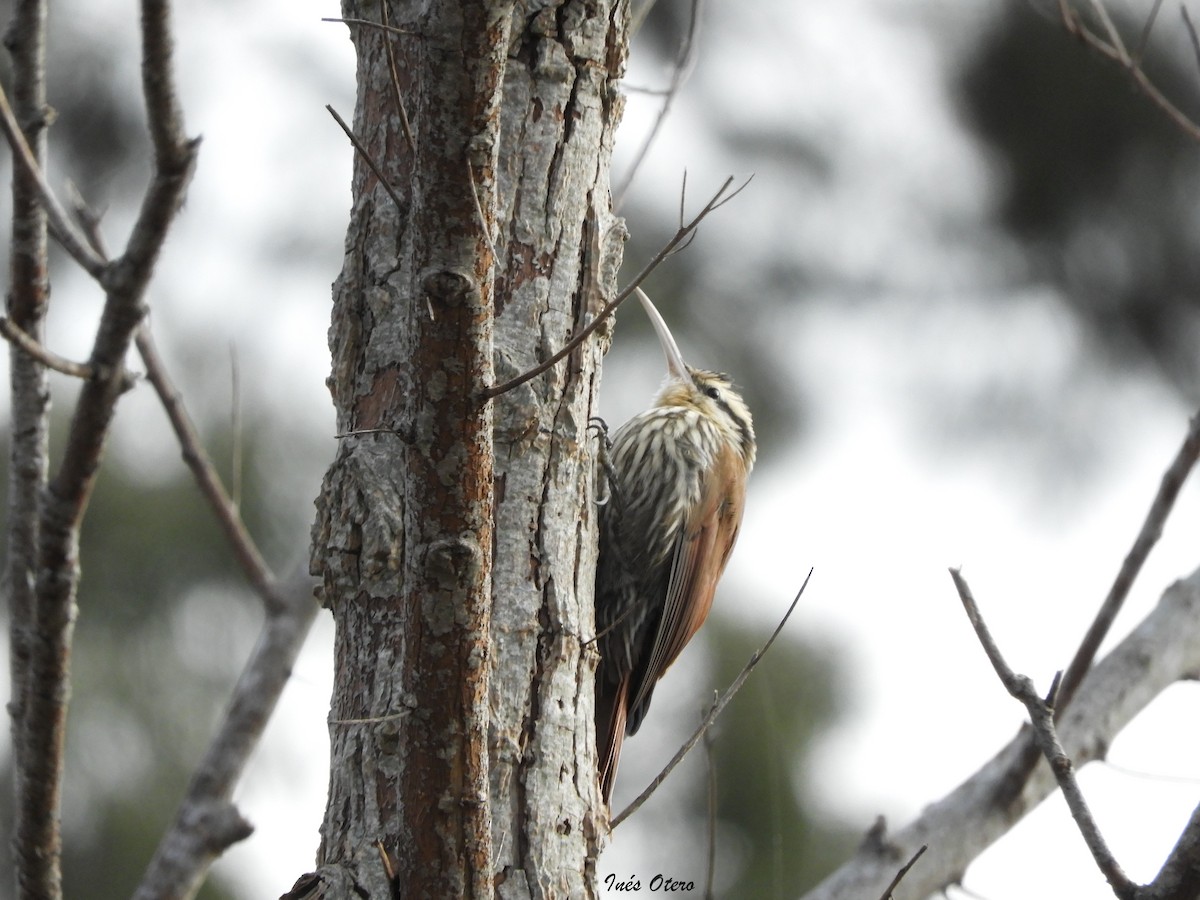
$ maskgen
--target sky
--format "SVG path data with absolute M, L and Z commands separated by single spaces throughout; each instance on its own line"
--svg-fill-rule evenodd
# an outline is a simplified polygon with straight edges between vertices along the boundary
M 823 178 L 783 160 L 757 167 L 749 189 L 705 227 L 699 250 L 668 265 L 699 265 L 714 284 L 737 284 L 747 263 L 770 254 L 794 259 L 820 275 L 758 335 L 806 406 L 804 439 L 780 442 L 753 475 L 742 536 L 726 577 L 733 593 L 754 599 L 741 613 L 767 635 L 811 566 L 814 577 L 789 629 L 837 646 L 853 705 L 798 778 L 813 786 L 829 815 L 866 829 L 881 812 L 897 828 L 980 766 L 1017 729 L 1024 712 L 1003 691 L 968 629 L 946 569 L 961 565 L 1009 662 L 1044 687 L 1067 661 L 1133 538 L 1191 412 L 1145 370 L 1093 373 L 1078 323 L 1051 289 L 1006 290 L 1004 272 L 1021 261 L 1002 236 L 970 241 L 995 203 L 998 173 L 954 113 L 944 76 L 987 21 L 987 4 L 889 0 L 763 0 L 755 4 L 706 4 L 696 66 L 631 192 L 628 210 L 673 209 L 684 168 L 695 198 L 751 168 L 722 137 L 744 128 L 836 147 Z M 348 120 L 353 110 L 354 56 L 333 3 L 266 0 L 252 4 L 181 4 L 177 14 L 181 90 L 189 129 L 204 135 L 200 167 L 156 280 L 153 323 L 164 350 L 183 355 L 236 346 L 245 378 L 271 385 L 272 406 L 310 433 L 332 434 L 333 418 L 327 391 L 329 286 L 338 272 L 348 205 L 351 150 L 323 106 L 331 102 Z M 254 895 L 276 896 L 312 866 L 325 797 L 332 626 L 322 615 L 237 800 L 258 831 L 217 865 L 249 881 Z M 1172 687 L 1112 746 L 1111 765 L 1085 769 L 1082 783 L 1118 856 L 1135 880 L 1152 877 L 1192 807 L 1200 777 L 1197 684 Z M 964 886 L 990 900 L 1110 896 L 1055 796 L 967 871 Z M 970 383 L 1002 386 L 1014 396 L 1048 398 L 1059 412 L 1053 429 L 1030 443 L 1025 433 L 971 441 L 946 435 L 938 403 Z M 1168 583 L 1194 570 L 1200 496 L 1190 484 L 1117 625 L 1118 638 L 1146 614 Z M 619 422 L 646 404 L 662 376 L 655 352 L 619 335 L 605 366 L 604 416 Z M 634 819 L 618 832 L 600 873 L 656 873 L 663 858 L 690 860 L 697 835 L 688 829 L 649 832 Z M 657 108 L 654 97 L 633 92 L 618 141 L 617 169 L 628 165 Z M 175 450 L 127 423 L 115 435 L 115 449 L 171 464 Z M 83 355 L 87 317 L 61 316 L 52 323 L 52 344 L 67 356 Z M 635 44 L 628 83 L 661 86 L 668 73 Z M 75 9 L 109 30 L 133 5 L 114 1 Z M 154 399 L 130 395 L 120 413 L 129 424 L 154 421 Z M 316 494 L 317 471 L 276 488 L 305 504 Z M 704 659 L 702 645 L 664 680 L 660 698 Z M 680 337 L 684 357 L 703 363 L 712 343 Z M 137 79 L 133 53 L 116 78 Z

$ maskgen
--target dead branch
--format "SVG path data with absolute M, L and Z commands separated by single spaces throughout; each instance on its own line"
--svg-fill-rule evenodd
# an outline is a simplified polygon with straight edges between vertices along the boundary
M 272 582 L 267 617 L 257 643 L 240 676 L 220 724 L 190 782 L 173 823 L 164 834 L 134 896 L 134 900 L 185 900 L 194 896 L 213 860 L 232 844 L 247 837 L 252 831 L 231 802 L 232 793 L 256 746 L 287 681 L 318 608 L 307 576 L 298 571 L 286 586 Z
M 149 330 L 143 325 L 136 334 L 135 343 L 146 368 L 147 378 L 157 393 L 181 447 L 182 456 L 214 514 L 243 571 L 256 593 L 262 598 L 268 609 L 282 608 L 287 605 L 277 588 L 275 578 L 266 564 L 206 451 L 177 391 L 166 370 Z
M 1186 5 L 1181 5 L 1181 15 L 1193 50 L 1193 54 L 1199 68 L 1200 66 L 1200 37 L 1198 37 L 1197 32 Z
M 699 225 L 707 216 L 729 202 L 747 187 L 753 176 L 730 192 L 734 179 L 730 176 L 694 218 L 682 224 L 676 232 L 635 277 L 632 282 L 601 310 L 594 318 L 557 352 L 541 364 L 501 384 L 493 386 L 482 392 L 483 400 L 493 399 L 513 389 L 547 371 L 575 350 L 634 293 L 645 279 L 670 255 L 691 239 Z
M 743 686 L 750 674 L 762 660 L 780 634 L 803 595 L 812 574 L 811 568 L 797 593 L 775 629 L 760 649 L 754 653 L 735 679 L 710 709 L 694 733 L 679 749 L 663 769 L 639 795 L 622 812 L 612 819 L 610 828 L 614 829 L 642 806 L 693 748 L 701 740 L 723 710 Z
M 960 570 L 951 568 L 950 573 L 962 603 L 978 639 L 1006 690 L 1027 708 L 1037 744 L 1053 773 L 1079 830 L 1097 865 L 1119 898 L 1133 900 L 1139 887 L 1125 874 L 1104 839 L 1078 784 L 1073 763 L 1061 744 L 1056 730 L 1053 697 L 1057 690 L 1058 678 L 1047 699 L 1038 696 L 1029 677 L 1015 673 L 1007 663 L 989 631 L 970 589 Z
M 7 317 L 0 317 L 0 334 L 15 347 L 47 368 L 65 375 L 85 380 L 95 377 L 95 372 L 91 366 L 70 360 L 51 351 L 32 337 Z
M 1093 663 L 1097 652 L 1110 630 L 1147 558 L 1160 537 L 1183 484 L 1200 456 L 1200 411 L 1190 420 L 1188 430 L 1175 457 L 1162 477 L 1158 489 L 1136 538 L 1121 564 L 1107 595 L 1089 626 L 1061 680 L 1055 707 L 1055 718 L 1061 718 Z M 1015 795 L 1030 776 L 1041 755 L 1031 732 L 1025 732 L 1017 738 L 1024 741 L 1023 751 L 1013 757 L 1012 769 L 1005 782 L 1010 795 Z
M 73 224 L 45 178 L 42 167 L 26 139 L 1 85 L 0 88 L 0 123 L 14 156 L 14 167 L 22 171 L 36 188 L 43 209 L 56 240 L 82 268 L 99 281 L 103 278 L 107 263 L 94 252 L 86 239 Z
M 417 151 L 415 139 L 413 135 L 402 92 L 400 85 L 392 36 L 403 32 L 397 29 L 393 29 L 389 20 L 389 4 L 381 3 L 381 9 L 382 25 L 385 31 L 384 39 L 389 65 L 389 72 L 404 135 L 411 153 L 415 155 Z
M 1107 36 L 1102 37 L 1091 30 L 1068 0 L 1060 0 L 1059 7 L 1063 26 L 1068 33 L 1102 56 L 1127 71 L 1135 87 L 1166 115 L 1171 122 L 1190 139 L 1200 143 L 1200 126 L 1168 99 L 1149 78 L 1141 67 L 1140 55 L 1130 56 L 1118 31 L 1100 0 L 1089 0 Z M 1147 36 L 1151 22 L 1142 30 Z
M 1188 430 L 1174 459 L 1162 477 L 1159 488 L 1134 542 L 1123 561 L 1106 597 L 1063 676 L 1057 707 L 1060 711 L 1068 705 L 1093 660 L 1151 551 L 1158 541 L 1183 485 L 1200 456 L 1200 411 L 1190 419 Z
M 898 871 L 881 896 L 880 900 L 894 900 L 894 891 L 908 872 L 928 849 L 927 845 L 921 845 L 913 855 Z
M 712 730 L 707 730 L 703 737 L 707 778 L 706 789 L 706 816 L 707 838 L 706 869 L 704 893 L 706 900 L 713 900 L 714 896 L 713 888 L 717 850 L 716 844 L 717 822 L 717 771 L 713 748 L 713 739 Z M 720 697 L 714 692 L 713 702 L 714 707 Z
M 957 788 L 930 805 L 906 827 L 862 845 L 850 859 L 807 895 L 804 900 L 859 900 L 866 896 L 879 896 L 894 875 L 897 865 L 923 844 L 929 847 L 921 863 L 906 875 L 905 886 L 912 897 L 927 896 L 959 880 L 971 861 L 1053 791 L 1057 784 L 1047 766 L 1039 766 L 1015 793 L 1010 784 L 1014 765 L 1028 745 L 1024 730 Z M 1086 675 L 1075 697 L 1056 725 L 1064 752 L 1080 766 L 1101 756 L 1118 733 L 1167 687 L 1200 671 L 1200 569 L 1168 588 L 1153 611 Z
M 326 104 L 326 109 L 341 128 L 382 186 L 396 205 L 398 209 L 403 210 L 405 206 L 397 193 L 372 157 L 367 149 L 357 137 L 350 127 L 331 105 Z

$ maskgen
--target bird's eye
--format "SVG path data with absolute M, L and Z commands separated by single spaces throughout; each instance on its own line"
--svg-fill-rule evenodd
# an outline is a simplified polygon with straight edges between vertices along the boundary
M 720 397 L 720 392 L 716 387 L 710 386 L 704 389 L 705 395 L 714 400 L 718 400 Z

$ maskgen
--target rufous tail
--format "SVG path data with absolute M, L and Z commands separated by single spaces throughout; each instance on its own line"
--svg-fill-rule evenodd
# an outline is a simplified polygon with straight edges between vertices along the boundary
M 596 696 L 597 763 L 602 794 L 606 805 L 610 805 L 613 787 L 626 728 L 629 678 L 622 679 L 615 692 L 610 692 L 606 686 L 598 685 Z

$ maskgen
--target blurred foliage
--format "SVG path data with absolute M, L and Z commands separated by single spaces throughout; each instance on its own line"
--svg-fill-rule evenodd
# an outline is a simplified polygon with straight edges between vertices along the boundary
M 806 781 L 809 754 L 816 738 L 829 729 L 846 709 L 848 698 L 837 686 L 842 683 L 833 648 L 790 638 L 785 632 L 763 659 L 719 719 L 710 750 L 715 775 L 719 845 L 717 859 L 728 859 L 738 878 L 721 895 L 731 898 L 768 898 L 798 896 L 816 883 L 852 852 L 861 836 L 830 817 L 810 796 L 812 785 Z M 722 616 L 709 624 L 711 644 L 720 651 L 714 681 L 722 686 L 731 683 L 764 641 L 763 629 L 750 629 Z M 693 822 L 706 821 L 708 799 L 702 785 L 691 799 Z
M 1200 222 L 1194 198 L 1200 189 L 1200 150 L 1135 88 L 1127 72 L 1071 40 L 1057 20 L 1038 14 L 1030 4 L 1004 4 L 975 52 L 967 54 L 957 80 L 962 114 L 996 160 L 999 223 L 1019 240 L 1031 283 L 1049 282 L 1060 289 L 1105 354 L 1124 364 L 1151 361 L 1191 402 L 1200 399 L 1200 371 L 1195 350 L 1200 333 Z M 1165 11 L 1143 57 L 1150 80 L 1195 120 L 1200 113 L 1200 93 L 1193 58 L 1172 56 L 1166 38 L 1183 35 L 1183 25 L 1168 21 Z M 1145 24 L 1113 12 L 1113 18 L 1130 47 L 1135 47 Z

